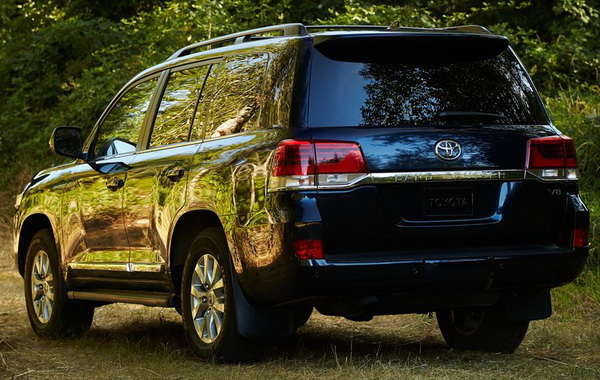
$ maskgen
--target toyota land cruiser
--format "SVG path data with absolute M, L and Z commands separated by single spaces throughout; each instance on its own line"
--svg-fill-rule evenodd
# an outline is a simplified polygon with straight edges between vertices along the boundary
M 588 256 L 588 211 L 578 195 L 578 173 L 573 140 L 561 134 L 551 122 L 529 76 L 504 37 L 477 26 L 430 29 L 365 26 L 312 26 L 288 24 L 241 32 L 186 46 L 161 64 L 139 73 L 114 97 L 85 141 L 78 127 L 55 128 L 50 141 L 51 150 L 74 161 L 38 173 L 19 196 L 15 221 L 15 248 L 20 273 L 24 278 L 27 311 L 34 331 L 44 338 L 80 334 L 90 327 L 95 307 L 115 301 L 176 308 L 182 315 L 185 334 L 192 348 L 201 356 L 227 361 L 245 360 L 255 355 L 256 338 L 290 335 L 309 318 L 312 311 L 362 321 L 375 315 L 436 312 L 442 334 L 451 348 L 511 353 L 519 346 L 531 322 L 551 315 L 550 289 L 575 280 Z

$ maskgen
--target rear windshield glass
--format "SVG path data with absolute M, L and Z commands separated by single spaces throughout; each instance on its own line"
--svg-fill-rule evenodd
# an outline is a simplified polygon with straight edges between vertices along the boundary
M 368 63 L 335 61 L 326 57 L 314 48 L 311 76 L 309 111 L 309 127 L 332 127 L 371 126 L 376 127 L 469 124 L 547 124 L 546 118 L 534 89 L 528 77 L 512 52 L 507 50 L 493 58 L 462 62 L 438 62 L 430 61 L 403 63 Z

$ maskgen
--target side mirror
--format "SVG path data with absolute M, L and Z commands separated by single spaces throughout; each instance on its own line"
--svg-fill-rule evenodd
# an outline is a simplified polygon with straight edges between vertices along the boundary
M 49 142 L 50 148 L 56 154 L 72 158 L 83 158 L 83 152 L 82 154 L 83 144 L 82 133 L 80 128 L 76 127 L 65 126 L 56 128 L 53 131 Z

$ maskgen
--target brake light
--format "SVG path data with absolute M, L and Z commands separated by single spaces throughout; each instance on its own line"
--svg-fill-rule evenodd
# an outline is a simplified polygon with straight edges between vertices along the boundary
M 294 242 L 294 247 L 296 256 L 300 259 L 324 259 L 324 254 L 321 240 L 301 240 Z
M 349 142 L 319 141 L 307 141 L 287 140 L 280 143 L 276 150 L 269 185 L 270 191 L 303 188 L 309 188 L 318 186 L 337 186 L 350 184 L 366 176 L 368 171 L 362 151 L 357 143 Z
M 575 180 L 578 178 L 577 171 L 577 163 L 574 144 L 572 139 L 566 136 L 562 135 L 530 139 L 528 142 L 526 169 L 535 175 L 543 179 L 562 179 Z
M 588 236 L 588 229 L 586 228 L 575 228 L 573 234 L 573 248 L 582 248 L 587 247 L 589 243 Z

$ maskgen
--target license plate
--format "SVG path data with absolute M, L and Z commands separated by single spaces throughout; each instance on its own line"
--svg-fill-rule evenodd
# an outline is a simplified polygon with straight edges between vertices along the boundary
M 473 192 L 471 188 L 439 188 L 433 189 L 424 189 L 423 196 L 423 208 L 425 216 L 468 216 L 473 214 Z

